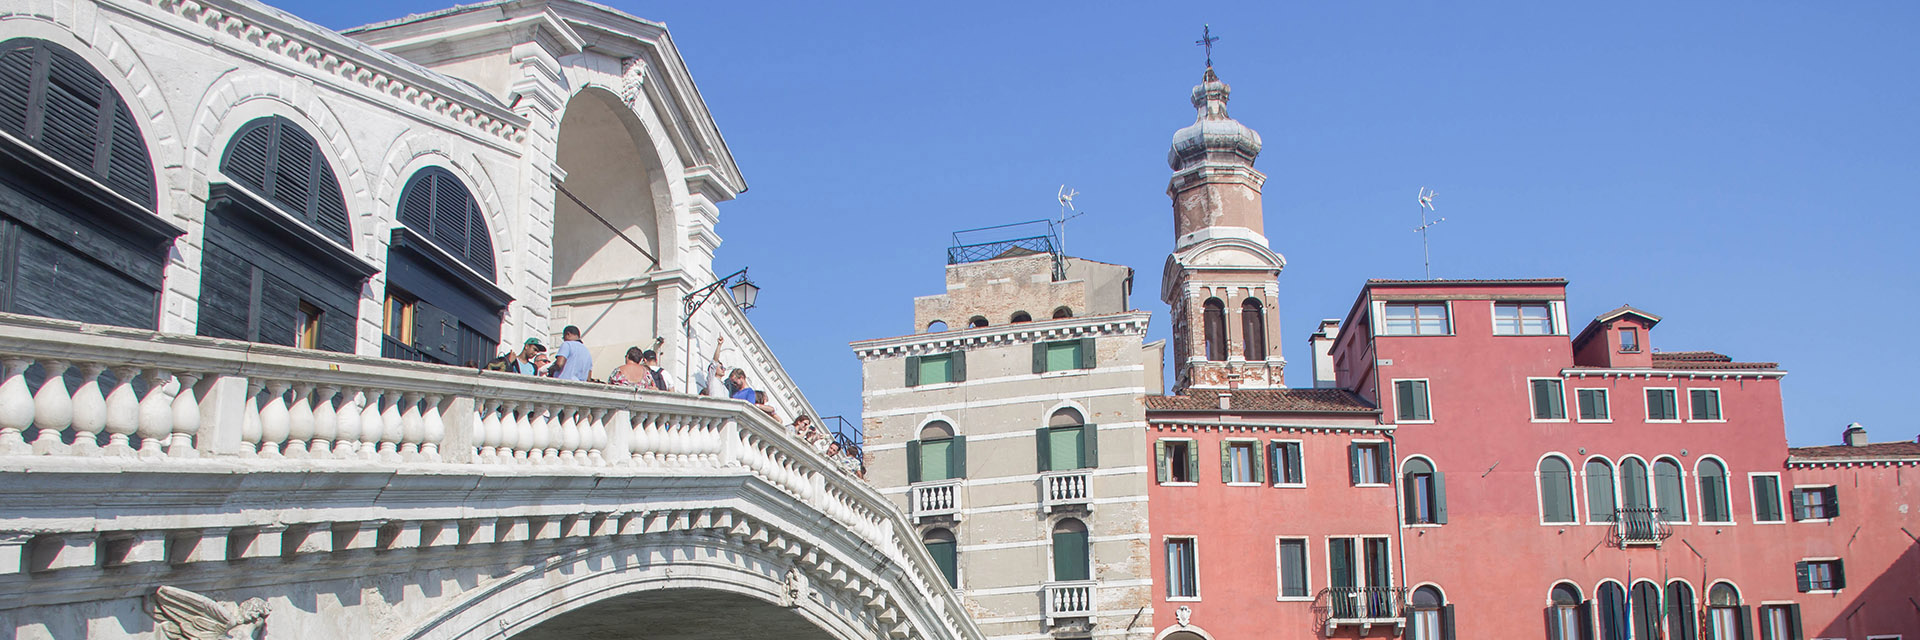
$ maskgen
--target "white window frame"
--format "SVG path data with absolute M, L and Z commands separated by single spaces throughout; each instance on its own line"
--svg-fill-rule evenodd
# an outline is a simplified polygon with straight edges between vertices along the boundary
M 1432 386 L 1430 378 L 1394 378 L 1389 381 L 1393 397 L 1390 405 L 1395 424 L 1431 424 L 1435 422 L 1435 416 L 1432 398 Z M 1399 382 L 1420 382 L 1425 385 L 1426 393 L 1425 399 L 1429 417 L 1424 420 L 1407 419 L 1402 421 L 1398 414 Z
M 1540 526 L 1561 527 L 1580 525 L 1583 508 L 1582 503 L 1586 501 L 1577 478 L 1584 475 L 1585 467 L 1584 463 L 1576 469 L 1572 464 L 1572 459 L 1560 451 L 1549 451 L 1537 459 L 1532 472 L 1537 516 Z M 1569 466 L 1569 486 L 1572 502 L 1572 522 L 1550 522 L 1545 520 L 1545 496 L 1542 492 L 1542 480 L 1539 467 L 1546 459 L 1558 457 Z
M 1747 486 L 1750 505 L 1750 520 L 1757 525 L 1779 525 L 1793 522 L 1791 510 L 1790 489 L 1785 488 L 1780 472 L 1749 472 Z M 1753 490 L 1753 478 L 1764 476 L 1773 478 L 1775 483 L 1779 510 L 1782 519 L 1775 521 L 1761 521 L 1757 519 L 1759 513 L 1757 492 Z
M 1388 487 L 1393 486 L 1393 475 L 1395 468 L 1391 463 L 1390 452 L 1386 446 L 1387 441 L 1380 439 L 1358 439 L 1349 441 L 1351 444 L 1364 446 L 1369 445 L 1377 446 L 1380 460 L 1388 463 L 1388 473 L 1384 481 L 1368 483 L 1355 483 L 1350 486 L 1361 488 Z M 1355 464 L 1351 457 L 1348 461 L 1349 465 Z
M 1698 523 L 1702 525 L 1729 526 L 1737 524 L 1737 518 L 1732 510 L 1731 489 L 1731 481 L 1733 474 L 1731 467 L 1726 460 L 1714 454 L 1705 454 L 1697 457 L 1693 470 L 1695 491 L 1699 494 L 1695 501 L 1699 504 L 1699 514 Z M 1722 466 L 1724 476 L 1727 480 L 1726 493 L 1727 519 L 1723 521 L 1706 520 L 1708 515 L 1705 509 L 1706 499 L 1706 494 L 1699 486 L 1700 473 L 1698 468 L 1707 460 L 1712 460 Z M 1751 480 L 1748 487 L 1751 495 Z
M 1307 484 L 1305 465 L 1305 449 L 1303 440 L 1293 439 L 1271 439 L 1269 443 L 1291 443 L 1297 446 L 1301 453 L 1300 457 L 1301 467 L 1298 471 L 1301 479 L 1299 483 L 1284 483 L 1277 478 L 1270 478 L 1268 483 L 1277 488 L 1305 488 Z M 1274 452 L 1270 449 L 1266 455 L 1273 456 Z M 1277 463 L 1274 470 L 1278 471 Z M 1276 476 L 1281 475 L 1276 472 Z
M 1792 510 L 1793 502 L 1790 495 L 1783 496 L 1787 505 L 1782 514 L 1788 522 L 1813 523 L 1825 523 L 1833 521 L 1833 517 L 1795 519 Z M 1794 484 L 1792 491 L 1796 492 L 1805 489 L 1834 489 L 1835 499 L 1837 503 L 1837 485 L 1830 483 L 1823 484 Z
M 1681 423 L 1687 414 L 1683 413 L 1684 405 L 1678 401 L 1678 387 L 1643 387 L 1642 403 L 1643 414 L 1647 423 Z M 1654 419 L 1651 414 L 1650 408 L 1647 398 L 1650 392 L 1663 390 L 1673 392 L 1675 396 L 1675 416 L 1671 419 Z
M 1276 602 L 1310 602 L 1316 600 L 1316 594 L 1312 588 L 1311 571 L 1312 567 L 1311 558 L 1312 538 L 1308 536 L 1300 536 L 1278 535 L 1275 539 L 1276 595 Z M 1282 543 L 1290 540 L 1300 541 L 1302 545 L 1303 578 L 1305 583 L 1306 596 L 1284 596 L 1284 569 L 1282 564 L 1281 547 Z
M 1374 300 L 1375 335 L 1385 337 L 1446 337 L 1456 335 L 1455 326 L 1455 313 L 1452 300 Z M 1414 333 L 1395 334 L 1388 331 L 1388 319 L 1386 313 L 1387 306 L 1404 304 L 1416 305 L 1427 304 L 1439 304 L 1444 308 L 1446 316 L 1444 333 L 1419 333 L 1419 318 L 1417 308 L 1414 323 Z
M 1187 481 L 1172 480 L 1172 455 L 1167 455 L 1169 481 L 1156 483 L 1160 486 L 1183 487 L 1198 486 L 1198 474 L 1197 469 L 1189 469 L 1189 473 L 1192 479 Z M 1183 442 L 1191 451 L 1197 446 L 1197 439 L 1191 438 L 1175 438 L 1157 438 L 1154 442 Z M 1191 458 L 1198 460 L 1197 452 Z M 1158 475 L 1156 468 L 1155 477 L 1157 481 Z
M 1169 547 L 1168 543 L 1174 540 L 1189 540 L 1192 551 L 1193 581 L 1193 596 L 1174 596 L 1170 594 L 1166 596 L 1167 601 L 1174 602 L 1201 602 L 1200 568 L 1199 555 L 1198 536 L 1193 534 L 1182 535 L 1162 535 L 1162 562 L 1166 563 L 1170 558 L 1168 552 Z M 1162 567 L 1167 573 L 1167 583 L 1170 587 L 1173 582 L 1171 575 L 1173 567 L 1169 566 Z
M 1564 301 L 1518 300 L 1493 300 L 1490 306 L 1491 335 L 1502 337 L 1531 337 L 1565 335 L 1567 332 L 1564 320 Z M 1548 315 L 1547 333 L 1525 333 L 1525 317 L 1517 317 L 1516 333 L 1501 333 L 1498 308 L 1504 305 L 1524 306 L 1523 305 L 1545 305 Z
M 1567 400 L 1566 383 L 1565 378 L 1553 377 L 1527 377 L 1526 382 L 1526 393 L 1529 405 L 1529 417 L 1531 422 L 1538 423 L 1567 423 L 1571 418 L 1567 410 L 1568 406 Z M 1550 419 L 1538 418 L 1538 408 L 1535 402 L 1533 387 L 1536 381 L 1551 381 L 1558 382 L 1560 389 L 1559 397 L 1562 417 L 1558 419 Z
M 1249 479 L 1264 473 L 1264 469 L 1259 469 L 1263 452 L 1261 450 L 1263 445 L 1260 440 L 1252 438 L 1223 438 L 1221 442 L 1223 447 L 1229 451 L 1236 445 L 1244 445 L 1248 446 Z M 1237 481 L 1227 482 L 1225 486 L 1246 487 L 1257 487 L 1262 486 L 1266 483 L 1250 480 L 1244 481 Z
M 1812 563 L 1819 562 L 1823 563 L 1832 562 L 1841 562 L 1844 560 L 1839 557 L 1806 557 L 1797 562 L 1804 563 Z M 1844 588 L 1839 589 L 1811 589 L 1803 593 L 1814 595 L 1827 594 L 1835 594 L 1843 592 Z M 1844 573 L 1844 563 L 1840 568 Z M 1844 583 L 1844 574 L 1840 578 Z
M 1871 635 L 1867 636 L 1866 640 L 1903 640 L 1903 636 L 1898 634 L 1893 634 L 1891 635 Z
M 1721 388 L 1717 387 L 1687 387 L 1688 395 L 1687 410 L 1683 417 L 1690 422 L 1717 423 L 1726 422 Z M 1712 391 L 1715 405 L 1715 413 L 1721 417 L 1715 419 L 1692 419 L 1693 395 L 1694 391 Z
M 1572 411 L 1569 415 L 1575 421 L 1581 423 L 1613 423 L 1611 405 L 1610 407 L 1611 398 L 1610 389 L 1603 387 L 1580 387 L 1573 390 L 1574 401 L 1571 405 Z M 1601 404 L 1605 409 L 1606 417 L 1602 419 L 1588 419 L 1580 417 L 1579 412 L 1578 394 L 1582 391 L 1596 391 L 1600 393 L 1602 399 Z

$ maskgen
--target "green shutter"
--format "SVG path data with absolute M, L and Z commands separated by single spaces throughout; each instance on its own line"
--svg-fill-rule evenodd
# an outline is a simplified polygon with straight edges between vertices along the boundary
M 1811 571 L 1808 562 L 1803 561 L 1795 563 L 1795 569 L 1797 585 L 1797 590 L 1803 594 L 1812 590 L 1812 586 Z
M 1779 488 L 1777 477 L 1771 476 L 1756 476 L 1753 480 L 1755 500 L 1757 504 L 1756 521 L 1775 522 L 1783 519 L 1781 514 Z
M 957 546 L 955 542 L 948 541 L 926 542 L 926 547 L 949 586 L 957 587 Z
M 1375 459 L 1376 465 L 1376 472 L 1375 476 L 1379 482 L 1386 483 L 1391 483 L 1394 475 L 1393 471 L 1392 452 L 1384 445 L 1380 445 Z
M 963 382 L 967 379 L 966 368 L 966 351 L 957 351 L 950 354 L 950 359 L 949 370 L 951 374 L 950 382 Z
M 1804 491 L 1799 490 L 1794 490 L 1790 493 L 1793 511 L 1793 520 L 1798 521 L 1807 519 L 1810 517 Z
M 1357 581 L 1353 571 L 1353 538 L 1329 538 L 1330 572 L 1330 586 L 1337 588 L 1350 588 L 1356 586 Z
M 1304 471 L 1302 457 L 1302 445 L 1298 443 L 1286 443 L 1286 451 L 1289 477 L 1287 479 L 1289 483 L 1304 483 Z
M 905 386 L 910 387 L 917 386 L 919 382 L 921 356 L 911 356 L 906 359 Z
M 1037 374 L 1047 372 L 1047 363 L 1048 343 L 1042 342 L 1035 342 L 1032 346 L 1032 372 Z
M 1158 482 L 1163 483 L 1169 482 L 1169 476 L 1170 470 L 1167 459 L 1166 448 L 1166 443 L 1157 439 L 1154 444 L 1155 460 Z
M 917 440 L 911 440 L 906 443 L 907 471 L 909 483 L 917 483 L 921 481 L 921 470 L 920 449 L 921 443 Z
M 1738 620 L 1738 640 L 1753 640 L 1753 635 L 1752 623 L 1753 617 L 1753 613 L 1750 606 L 1740 606 L 1738 609 L 1737 622 Z
M 1647 390 L 1646 395 L 1647 411 L 1648 419 L 1653 420 L 1666 419 L 1661 413 L 1661 409 L 1662 403 L 1660 398 L 1661 394 L 1658 390 Z
M 1057 532 L 1052 535 L 1054 570 L 1054 580 L 1059 581 L 1078 581 L 1090 579 L 1088 563 L 1089 558 L 1087 532 Z
M 1447 604 L 1442 607 L 1440 612 L 1441 624 L 1441 640 L 1456 640 L 1455 619 L 1455 605 L 1451 604 Z
M 1095 468 L 1099 467 L 1098 458 L 1098 426 L 1094 424 L 1083 424 L 1081 428 L 1082 444 L 1082 465 L 1086 468 Z
M 1840 516 L 1840 509 L 1838 505 L 1836 486 L 1819 490 L 1825 494 L 1825 516 L 1829 518 L 1834 518 Z
M 1080 368 L 1087 369 L 1091 369 L 1095 368 L 1097 360 L 1094 338 L 1083 338 L 1080 342 L 1080 355 L 1081 357 Z
M 1188 467 L 1191 481 L 1197 482 L 1199 476 L 1198 465 L 1198 449 L 1196 440 L 1188 440 L 1186 449 L 1188 460 Z
M 1230 447 L 1228 442 L 1223 441 L 1220 443 L 1221 459 L 1222 463 L 1221 467 L 1222 479 L 1223 483 L 1233 482 L 1233 472 L 1230 457 Z
M 1264 448 L 1255 446 L 1250 443 L 1249 452 L 1252 458 L 1250 462 L 1252 480 L 1257 483 L 1265 483 L 1267 476 L 1266 472 L 1267 468 L 1265 462 L 1266 458 Z
M 1834 589 L 1844 589 L 1846 585 L 1845 581 L 1844 560 L 1834 560 L 1832 563 L 1831 572 Z
M 1039 472 L 1051 471 L 1051 453 L 1050 430 L 1043 427 L 1035 431 L 1035 441 L 1037 460 L 1037 468 Z
M 1788 615 L 1789 635 L 1789 640 L 1804 640 L 1800 609 L 1801 605 L 1797 603 L 1786 605 Z
M 1415 405 L 1412 398 L 1414 381 L 1400 381 L 1395 383 L 1396 418 L 1402 420 L 1415 420 Z
M 957 435 L 952 438 L 950 447 L 948 451 L 949 467 L 948 478 L 967 478 L 966 465 L 966 436 Z
M 1445 473 L 1435 471 L 1432 475 L 1433 507 L 1434 522 L 1438 524 L 1444 524 L 1448 523 L 1446 494 Z M 1569 514 L 1572 509 L 1569 505 Z M 1572 520 L 1570 514 L 1568 520 Z
M 1271 441 L 1266 446 L 1267 452 L 1265 469 L 1268 477 L 1275 484 L 1281 483 L 1283 478 L 1280 466 L 1284 458 L 1283 448 L 1279 442 Z
M 1402 507 L 1403 519 L 1406 524 L 1419 524 L 1417 511 L 1418 497 L 1418 491 L 1411 475 L 1401 476 L 1401 483 L 1403 503 Z
M 1430 400 L 1428 390 L 1428 383 L 1424 381 L 1415 381 L 1410 384 L 1414 390 L 1413 397 L 1415 403 L 1414 420 L 1430 420 Z
M 1359 448 L 1359 444 L 1350 443 L 1348 448 L 1349 450 L 1350 484 L 1356 485 L 1360 484 L 1360 471 L 1361 465 Z
M 1551 640 L 1559 640 L 1565 636 L 1562 629 L 1561 618 L 1558 605 L 1550 604 L 1545 609 L 1545 614 L 1549 631 L 1548 638 Z
M 1049 448 L 1052 457 L 1048 466 L 1049 470 L 1060 471 L 1077 469 L 1085 467 L 1083 428 L 1079 426 L 1072 427 L 1060 427 L 1048 429 Z

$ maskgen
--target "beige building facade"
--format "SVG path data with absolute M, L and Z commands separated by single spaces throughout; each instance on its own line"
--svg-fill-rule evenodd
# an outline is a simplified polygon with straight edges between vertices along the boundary
M 1144 344 L 1150 313 L 1127 309 L 1133 271 L 1126 267 L 1013 248 L 993 258 L 947 266 L 946 293 L 915 300 L 914 334 L 852 343 L 863 364 L 863 406 L 870 481 L 904 511 L 986 635 L 997 638 L 1125 637 L 1151 633 L 1151 570 L 1145 497 L 1153 462 L 1144 453 L 1144 396 L 1161 391 L 1162 343 Z

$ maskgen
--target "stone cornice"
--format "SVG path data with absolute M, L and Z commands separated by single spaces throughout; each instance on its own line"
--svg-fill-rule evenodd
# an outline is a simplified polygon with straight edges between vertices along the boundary
M 1278 433 L 1335 434 L 1365 434 L 1384 435 L 1396 431 L 1395 425 L 1373 423 L 1362 425 L 1316 425 L 1265 423 L 1254 421 L 1219 421 L 1164 419 L 1155 419 L 1150 417 L 1148 421 L 1152 431 L 1162 432 Z
M 1119 314 L 1050 320 L 859 341 L 850 344 L 859 360 L 868 361 L 894 357 L 922 355 L 964 349 L 973 349 L 1092 337 L 1145 335 L 1152 313 L 1145 311 L 1131 311 Z
M 1590 376 L 1630 378 L 1700 379 L 1779 378 L 1786 375 L 1786 371 L 1772 370 L 1704 370 L 1682 369 L 1637 369 L 1569 368 L 1561 370 L 1561 375 L 1570 378 L 1581 378 Z
M 1813 468 L 1842 468 L 1908 466 L 1920 466 L 1920 459 L 1914 458 L 1848 458 L 1840 459 L 1818 458 L 1805 458 L 1789 456 L 1786 463 L 1790 467 Z

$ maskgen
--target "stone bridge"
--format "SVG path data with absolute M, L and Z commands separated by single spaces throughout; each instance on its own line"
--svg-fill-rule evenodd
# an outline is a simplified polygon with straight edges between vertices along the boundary
M 24 638 L 620 638 L 977 639 L 982 637 L 904 522 L 882 497 L 746 403 L 0 314 L 0 488 L 0 636 Z

